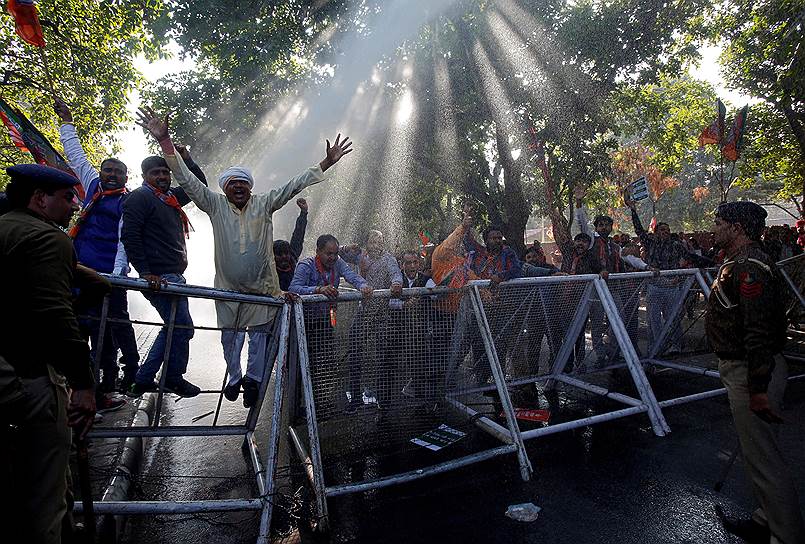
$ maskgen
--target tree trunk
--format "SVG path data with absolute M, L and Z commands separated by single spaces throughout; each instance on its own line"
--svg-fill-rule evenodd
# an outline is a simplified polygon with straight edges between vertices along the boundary
M 504 232 L 508 245 L 514 249 L 521 256 L 525 250 L 524 234 L 531 210 L 523 192 L 521 183 L 522 171 L 521 162 L 512 159 L 511 150 L 508 139 L 499 126 L 496 126 L 496 142 L 499 159 L 499 163 L 503 168 L 503 189 L 504 197 L 500 203 Z
M 790 125 L 791 129 L 798 144 L 800 153 L 800 168 L 802 179 L 801 202 L 799 209 L 805 211 L 805 127 L 801 118 L 791 107 L 791 98 L 787 96 L 776 105 L 781 109 Z M 802 219 L 805 219 L 805 212 L 801 212 Z

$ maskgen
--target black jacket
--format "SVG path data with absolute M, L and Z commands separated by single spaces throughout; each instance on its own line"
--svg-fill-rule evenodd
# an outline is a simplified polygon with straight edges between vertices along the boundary
M 61 229 L 27 209 L 17 209 L 0 217 L 0 282 L 7 288 L 3 300 L 3 310 L 0 314 L 0 355 L 14 370 L 18 378 L 34 378 L 48 375 L 47 364 L 66 377 L 73 389 L 86 389 L 92 387 L 94 381 L 91 367 L 89 347 L 80 334 L 72 303 L 72 287 L 76 266 L 76 259 L 71 239 Z
M 708 301 L 705 326 L 707 335 L 716 354 L 723 359 L 746 359 L 748 366 L 749 388 L 752 393 L 766 392 L 774 364 L 774 356 L 782 351 L 786 338 L 787 326 L 782 292 L 783 286 L 776 266 L 757 243 L 751 243 L 722 265 L 713 284 L 713 291 Z

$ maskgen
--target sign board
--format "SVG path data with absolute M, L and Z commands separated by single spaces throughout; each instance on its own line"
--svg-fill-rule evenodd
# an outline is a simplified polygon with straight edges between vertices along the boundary
M 550 420 L 551 414 L 549 410 L 539 409 L 534 409 L 516 408 L 515 406 L 514 411 L 515 417 L 520 420 L 538 422 L 547 422 Z M 505 413 L 501 411 L 500 416 L 501 418 L 505 417 Z
M 425 433 L 419 437 L 409 440 L 415 444 L 424 447 L 432 451 L 437 451 L 457 441 L 465 436 L 465 433 L 452 428 L 442 423 L 438 428 L 432 430 Z
M 631 191 L 631 196 L 632 200 L 637 201 L 643 200 L 649 197 L 647 183 L 645 176 L 642 176 L 639 178 L 630 185 Z

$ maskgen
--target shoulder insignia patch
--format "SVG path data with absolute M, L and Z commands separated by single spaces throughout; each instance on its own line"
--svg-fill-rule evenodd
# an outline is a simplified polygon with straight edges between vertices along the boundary
M 739 288 L 741 296 L 748 298 L 758 298 L 763 292 L 763 285 L 749 272 L 744 271 L 739 274 Z

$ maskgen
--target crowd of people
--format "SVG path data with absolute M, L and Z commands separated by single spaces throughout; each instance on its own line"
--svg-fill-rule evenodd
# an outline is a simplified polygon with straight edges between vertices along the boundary
M 185 378 L 194 326 L 187 297 L 161 292 L 164 284 L 183 284 L 187 262 L 186 240 L 193 228 L 183 207 L 192 202 L 210 218 L 214 235 L 215 288 L 272 296 L 322 295 L 321 301 L 306 307 L 304 320 L 312 365 L 337 365 L 332 355 L 338 316 L 337 300 L 343 278 L 365 298 L 351 319 L 348 334 L 346 412 L 355 411 L 363 402 L 363 373 L 370 358 L 379 362 L 378 373 L 391 383 L 397 373 L 389 366 L 404 343 L 400 335 L 389 335 L 389 321 L 402 320 L 410 308 L 400 299 L 373 301 L 372 292 L 387 288 L 397 298 L 406 287 L 462 287 L 472 280 L 489 280 L 493 290 L 502 282 L 522 277 L 594 274 L 604 279 L 621 272 L 650 271 L 657 277 L 645 289 L 649 345 L 657 338 L 677 301 L 685 295 L 678 280 L 660 272 L 680 268 L 721 266 L 714 289 L 720 306 L 708 315 L 708 332 L 719 354 L 734 411 L 744 403 L 766 423 L 778 417 L 781 373 L 778 314 L 771 315 L 775 295 L 767 277 L 774 262 L 803 252 L 805 226 L 764 228 L 765 210 L 748 202 L 720 206 L 713 233 L 674 234 L 667 223 L 659 222 L 651 233 L 644 228 L 634 202 L 626 198 L 636 236 L 613 232 L 613 218 L 601 214 L 589 221 L 582 191 L 576 192 L 575 219 L 580 231 L 572 237 L 556 217 L 552 217 L 557 250 L 549 261 L 540 243 L 530 244 L 521 256 L 505 243 L 503 227 L 491 224 L 477 235 L 474 218 L 467 208 L 459 225 L 423 257 L 418 247 L 393 256 L 381 231 L 371 230 L 361 244 L 341 244 L 334 234 L 318 236 L 313 256 L 302 257 L 308 209 L 305 199 L 296 199 L 300 212 L 290 241 L 274 240 L 273 214 L 306 188 L 326 180 L 326 172 L 353 150 L 351 141 L 338 135 L 319 164 L 306 168 L 281 187 L 266 193 L 255 193 L 252 171 L 242 166 L 229 167 L 216 178 L 220 191 L 214 191 L 186 147 L 172 141 L 167 118 L 146 107 L 138 112 L 138 122 L 152 136 L 163 153 L 142 160 L 143 185 L 127 190 L 128 166 L 115 158 L 104 159 L 97 171 L 86 158 L 66 103 L 56 100 L 55 110 L 62 121 L 59 136 L 76 177 L 36 164 L 8 168 L 7 211 L 0 220 L 0 272 L 19 313 L 4 312 L 0 327 L 10 338 L 0 346 L 0 397 L 5 425 L 13 426 L 15 443 L 25 444 L 9 454 L 11 488 L 20 498 L 15 522 L 33 542 L 58 542 L 68 519 L 68 457 L 71 425 L 79 437 L 86 436 L 97 412 L 117 409 L 126 402 L 115 390 L 135 397 L 160 388 L 156 380 L 165 357 L 165 390 L 187 398 L 200 394 L 200 388 Z M 252 408 L 266 385 L 266 349 L 276 322 L 276 306 L 216 300 L 215 305 L 227 375 L 223 396 Z M 440 298 L 432 308 L 455 332 L 439 338 L 441 352 L 450 354 L 441 379 L 427 380 L 425 395 L 432 400 L 453 382 L 468 350 L 483 351 L 479 335 L 466 333 L 477 326 L 468 298 L 455 293 Z M 128 314 L 126 292 L 111 285 L 95 272 L 127 276 L 131 266 L 150 288 L 142 293 L 166 323 L 174 322 L 172 337 L 164 326 L 142 362 Z M 603 306 L 592 304 L 588 318 L 592 348 L 600 367 L 614 355 L 604 340 L 608 326 Z M 526 343 L 538 352 L 545 336 L 554 356 L 565 332 L 547 322 L 533 329 Z M 741 424 L 742 445 L 753 440 L 774 441 L 766 428 L 750 418 Z M 776 531 L 797 531 L 796 516 L 789 510 L 765 524 Z M 738 350 L 722 326 L 742 327 L 751 338 Z M 567 368 L 582 361 L 585 339 L 583 330 Z M 782 507 L 762 494 L 772 483 L 759 491 L 763 507 L 776 514 Z M 475 370 L 477 385 L 484 385 L 492 373 L 488 364 Z M 614 297 L 625 315 L 637 316 L 636 306 Z M 749 456 L 770 456 L 768 449 L 745 445 Z M 377 338 L 378 353 L 366 353 L 364 338 Z M 383 395 L 400 387 L 382 386 L 378 406 L 389 406 Z M 241 367 L 241 350 L 249 341 L 245 373 Z M 762 325 L 750 320 L 746 311 L 765 316 Z M 636 334 L 636 321 L 626 323 L 630 335 Z M 101 335 L 102 313 L 111 319 Z M 45 343 L 33 331 L 43 331 L 49 338 Z M 86 196 L 78 203 L 78 184 Z M 556 306 L 551 316 L 568 310 Z M 736 310 L 746 319 L 738 325 Z M 778 477 L 783 465 L 775 458 Z M 39 481 L 34 491 L 25 483 Z M 93 361 L 100 370 L 93 378 Z

